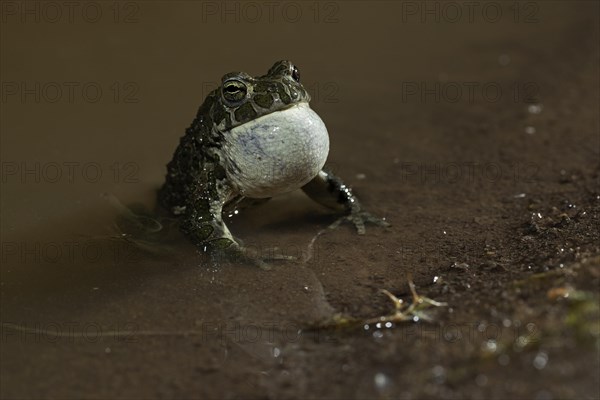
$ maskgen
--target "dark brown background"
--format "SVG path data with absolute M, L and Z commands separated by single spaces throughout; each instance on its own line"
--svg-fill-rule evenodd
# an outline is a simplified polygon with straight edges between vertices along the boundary
M 444 2 L 285 2 L 269 12 L 269 2 L 230 2 L 224 15 L 222 2 L 181 1 L 83 2 L 70 9 L 63 3 L 2 1 L 1 51 L 2 209 L 2 324 L 0 392 L 3 398 L 152 398 L 427 398 L 598 398 L 598 275 L 599 38 L 598 3 L 565 1 L 448 3 Z M 346 225 L 319 238 L 311 261 L 275 263 L 269 272 L 237 264 L 212 265 L 182 237 L 150 254 L 113 238 L 115 211 L 101 194 L 110 193 L 125 203 L 140 202 L 151 208 L 171 154 L 202 100 L 226 72 L 238 70 L 261 75 L 279 58 L 295 62 L 331 135 L 330 165 L 354 187 L 368 208 L 393 223 L 391 230 L 370 227 L 363 238 Z M 229 221 L 232 232 L 259 249 L 276 245 L 288 253 L 301 254 L 315 234 L 337 218 L 296 192 L 242 213 Z M 386 289 L 409 301 L 407 277 L 411 275 L 421 293 L 450 305 L 430 312 L 434 322 L 403 323 L 387 328 L 297 331 L 340 314 L 359 319 L 387 314 L 392 306 L 378 290 Z

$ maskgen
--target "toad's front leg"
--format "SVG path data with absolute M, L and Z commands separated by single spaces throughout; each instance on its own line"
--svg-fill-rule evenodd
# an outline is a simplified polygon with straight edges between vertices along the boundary
M 183 233 L 196 245 L 206 251 L 222 250 L 234 246 L 239 246 L 237 242 L 223 221 L 222 216 L 222 210 L 225 203 L 232 193 L 231 189 L 225 185 L 209 179 L 209 183 L 198 185 L 188 197 L 189 199 L 185 208 L 185 215 L 180 228 Z
M 317 176 L 301 188 L 305 193 L 315 201 L 329 208 L 345 212 L 347 214 L 333 224 L 332 228 L 336 227 L 345 220 L 347 220 L 354 224 L 359 234 L 365 234 L 365 223 L 372 223 L 381 226 L 387 227 L 391 225 L 384 220 L 374 216 L 363 209 L 360 203 L 349 187 L 344 184 L 341 179 L 326 170 L 321 170 Z
M 224 222 L 222 216 L 223 207 L 232 197 L 233 190 L 223 181 L 218 181 L 213 184 L 208 183 L 198 187 L 190 198 L 194 199 L 187 203 L 185 217 L 181 225 L 181 229 L 191 240 L 194 244 L 204 251 L 210 254 L 214 262 L 218 263 L 223 259 L 232 262 L 241 262 L 267 269 L 270 267 L 264 260 L 291 260 L 295 257 L 275 254 L 275 249 L 271 249 L 263 254 L 252 248 L 245 248 L 240 240 L 233 236 Z

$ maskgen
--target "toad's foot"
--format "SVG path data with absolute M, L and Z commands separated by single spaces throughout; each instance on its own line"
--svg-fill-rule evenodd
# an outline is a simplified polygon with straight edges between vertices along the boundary
M 319 174 L 303 187 L 302 190 L 315 201 L 331 209 L 342 211 L 345 215 L 328 227 L 335 230 L 343 221 L 349 221 L 354 224 L 359 234 L 365 234 L 365 223 L 371 223 L 385 227 L 390 227 L 389 223 L 363 210 L 359 201 L 350 188 L 343 183 L 342 180 L 327 170 L 321 170 Z
M 390 227 L 391 225 L 384 219 L 377 217 L 366 211 L 362 210 L 360 206 L 356 206 L 351 209 L 349 214 L 345 215 L 341 217 L 329 226 L 329 229 L 336 229 L 339 225 L 345 221 L 348 221 L 353 224 L 356 228 L 359 235 L 364 235 L 366 231 L 365 224 L 367 223 L 371 223 L 378 226 L 385 227 Z
M 339 218 L 327 227 L 321 230 L 315 234 L 309 243 L 306 250 L 301 259 L 303 263 L 307 262 L 314 256 L 314 245 L 318 238 L 327 232 L 335 229 L 341 225 L 344 221 L 348 221 L 355 226 L 359 235 L 365 235 L 365 224 L 370 223 L 387 228 L 391 226 L 391 224 L 384 220 L 356 207 L 350 213 Z

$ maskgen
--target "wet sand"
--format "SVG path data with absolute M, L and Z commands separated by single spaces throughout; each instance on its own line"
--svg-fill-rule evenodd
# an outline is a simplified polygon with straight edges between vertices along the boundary
M 0 394 L 2 398 L 191 398 L 598 398 L 600 222 L 599 11 L 597 2 L 482 2 L 470 19 L 463 3 L 459 21 L 443 3 L 430 2 L 432 13 L 421 15 L 422 2 L 289 3 L 269 17 L 263 2 L 261 19 L 236 1 L 225 15 L 219 2 L 133 2 L 117 7 L 100 2 L 101 17 L 76 12 L 53 22 L 51 11 L 35 2 L 34 14 L 3 8 L 1 41 L 2 99 L 2 224 Z M 203 98 L 226 71 L 241 70 L 259 76 L 282 57 L 295 61 L 314 100 L 310 103 L 326 123 L 331 138 L 330 167 L 350 184 L 368 209 L 393 224 L 388 230 L 369 225 L 363 237 L 346 224 L 317 238 L 309 261 L 273 262 L 270 271 L 224 261 L 216 266 L 178 233 L 146 252 L 116 237 L 116 213 L 102 193 L 151 208 L 175 147 Z M 313 237 L 338 218 L 300 193 L 291 193 L 227 219 L 232 232 L 259 250 L 277 246 L 287 254 L 304 256 Z M 419 294 L 448 305 L 428 309 L 412 321 L 378 325 L 361 323 L 394 311 L 382 288 L 411 303 L 408 281 L 413 281 Z M 358 323 L 332 328 L 342 318 Z M 502 3 L 500 16 L 491 13 Z

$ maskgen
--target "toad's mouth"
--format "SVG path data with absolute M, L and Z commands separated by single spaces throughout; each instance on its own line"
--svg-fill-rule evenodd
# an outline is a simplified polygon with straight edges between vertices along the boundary
M 294 104 L 287 108 L 270 113 L 232 129 L 225 134 L 224 143 L 221 150 L 228 179 L 237 191 L 246 197 L 264 198 L 292 191 L 301 187 L 315 177 L 325 163 L 329 149 L 329 139 L 326 127 L 321 119 L 305 102 Z

